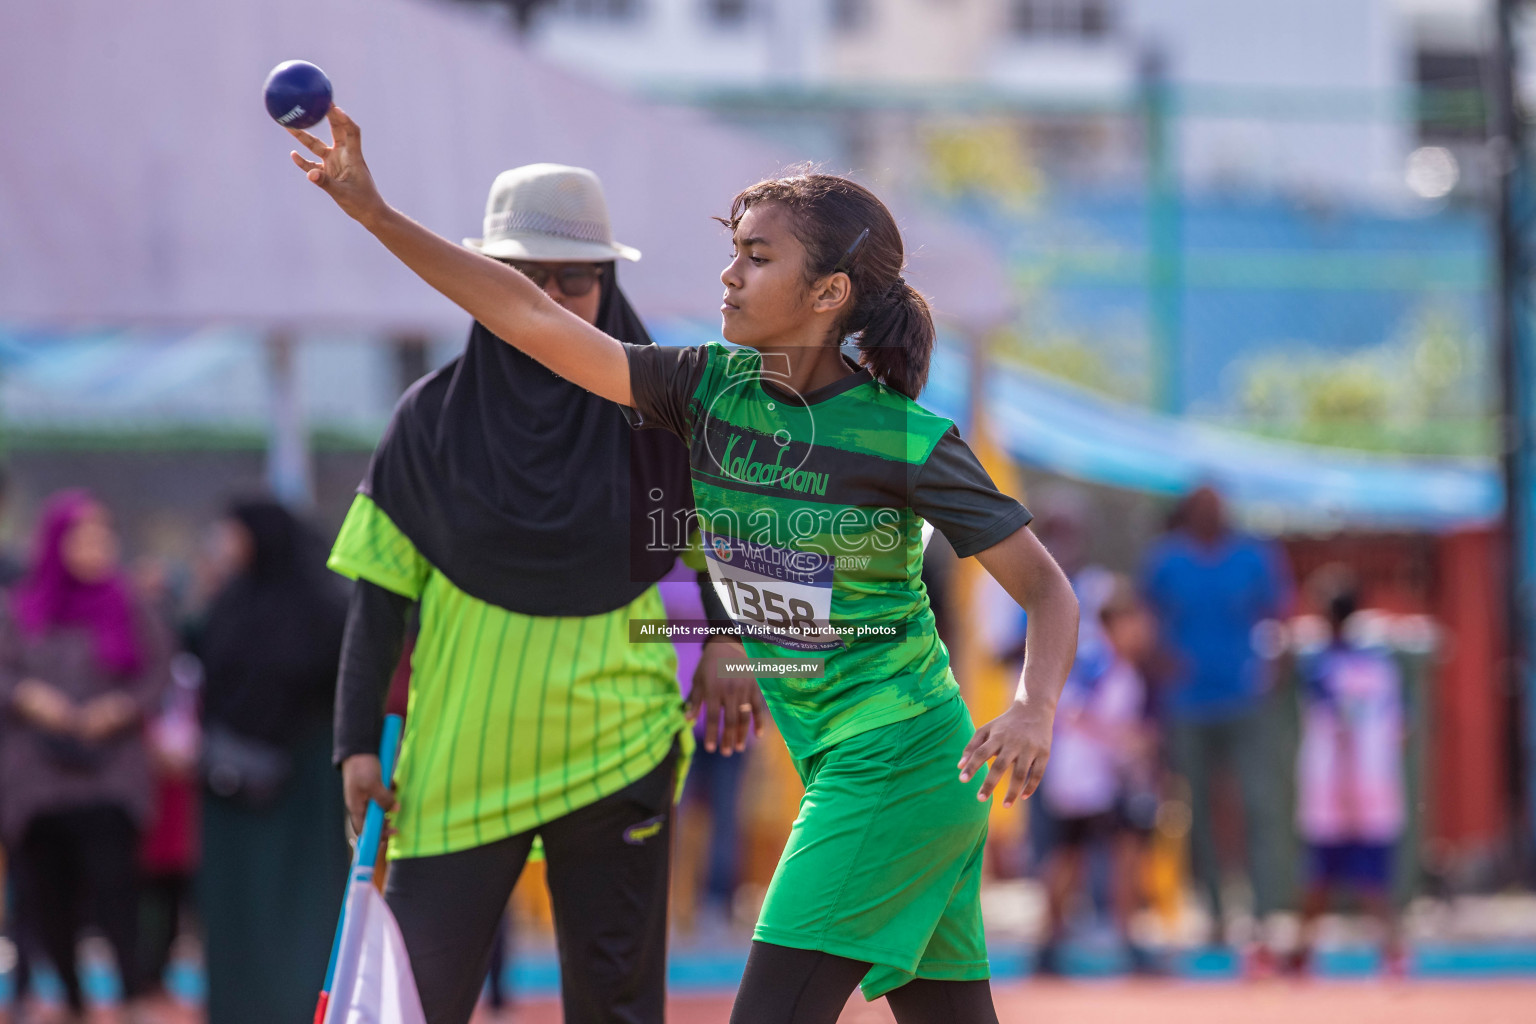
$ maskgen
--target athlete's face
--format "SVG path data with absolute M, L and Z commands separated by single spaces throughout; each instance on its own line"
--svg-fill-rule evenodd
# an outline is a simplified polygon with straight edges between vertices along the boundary
M 807 285 L 805 277 L 806 250 L 790 229 L 790 217 L 780 205 L 771 203 L 751 207 L 740 218 L 733 237 L 732 259 L 720 276 L 725 288 L 722 311 L 722 335 L 730 343 L 757 347 L 806 338 L 809 332 L 830 330 L 836 307 L 829 308 L 817 287 Z M 845 275 L 833 275 L 845 281 Z

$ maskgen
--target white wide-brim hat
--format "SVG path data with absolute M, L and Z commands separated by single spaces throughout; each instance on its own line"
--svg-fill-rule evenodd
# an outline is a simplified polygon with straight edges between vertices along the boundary
M 540 162 L 504 171 L 494 180 L 487 203 L 483 226 L 484 238 L 464 238 L 463 244 L 490 257 L 559 262 L 601 262 L 619 259 L 638 261 L 641 251 L 614 241 L 602 187 L 595 173 L 584 168 Z

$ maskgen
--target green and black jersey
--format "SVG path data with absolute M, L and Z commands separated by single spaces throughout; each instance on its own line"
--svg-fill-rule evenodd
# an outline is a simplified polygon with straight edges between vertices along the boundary
M 808 395 L 794 394 L 759 352 L 713 344 L 689 348 L 627 346 L 635 407 L 645 425 L 669 429 L 688 445 L 698 524 L 716 590 L 742 629 L 749 655 L 813 658 L 824 662 L 817 678 L 758 677 L 791 754 L 802 760 L 859 733 L 913 717 L 952 698 L 957 688 L 921 579 L 923 521 L 942 531 L 962 557 L 987 549 L 1030 522 L 1030 513 L 1014 499 L 1000 493 L 951 423 L 860 370 Z M 686 537 L 689 524 L 675 524 L 672 529 Z
M 609 612 L 587 616 L 528 616 L 471 597 L 435 569 L 369 496 L 358 495 L 330 554 L 329 567 L 350 578 L 361 579 L 420 603 L 420 632 L 413 654 L 408 713 L 395 777 L 401 801 L 389 850 L 390 858 L 429 856 L 470 848 L 526 831 L 619 790 L 657 766 L 686 729 L 676 677 L 676 656 L 670 643 L 629 643 L 629 619 L 665 619 L 660 593 L 654 584 L 631 602 Z

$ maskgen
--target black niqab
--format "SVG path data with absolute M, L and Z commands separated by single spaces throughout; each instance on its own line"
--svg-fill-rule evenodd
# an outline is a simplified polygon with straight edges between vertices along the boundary
M 677 557 L 675 548 L 650 543 L 651 524 L 664 515 L 669 537 L 676 533 L 677 512 L 693 507 L 687 453 L 679 440 L 664 431 L 633 431 L 619 406 L 562 378 L 476 323 L 462 354 L 406 391 L 372 459 L 362 489 L 448 581 L 471 596 L 523 615 L 584 617 L 625 606 L 668 572 Z M 596 327 L 631 345 L 654 343 L 621 290 L 611 263 L 605 273 Z

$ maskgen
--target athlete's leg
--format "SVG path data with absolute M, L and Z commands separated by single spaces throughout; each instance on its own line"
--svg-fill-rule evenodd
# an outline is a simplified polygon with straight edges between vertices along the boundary
M 534 841 L 533 831 L 467 850 L 443 855 L 395 860 L 390 867 L 384 896 L 401 929 L 428 1024 L 468 1024 L 487 973 L 496 928 Z
M 625 788 L 541 826 L 561 965 L 564 1020 L 569 1024 L 661 1024 L 665 1015 L 667 914 L 672 812 L 677 754 L 674 749 L 655 769 Z
M 733 1007 L 729 1024 L 835 1024 L 854 989 L 871 967 L 868 963 L 813 950 L 806 950 L 753 941 L 743 976 Z
M 998 1018 L 993 1004 L 989 980 L 947 981 L 918 978 L 888 993 L 886 997 L 898 1024 L 998 1024 Z

